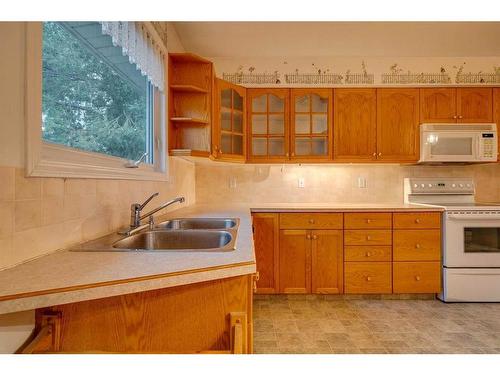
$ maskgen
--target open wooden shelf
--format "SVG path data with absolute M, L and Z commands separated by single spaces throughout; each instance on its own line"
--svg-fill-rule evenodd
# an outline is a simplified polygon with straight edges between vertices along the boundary
M 200 93 L 208 93 L 208 90 L 194 85 L 182 85 L 178 84 L 176 85 L 170 85 L 170 89 L 174 91 L 175 92 L 181 92 Z
M 201 125 L 205 125 L 209 124 L 209 121 L 207 120 L 194 118 L 188 117 L 174 117 L 170 118 L 171 121 L 177 124 L 179 123 Z

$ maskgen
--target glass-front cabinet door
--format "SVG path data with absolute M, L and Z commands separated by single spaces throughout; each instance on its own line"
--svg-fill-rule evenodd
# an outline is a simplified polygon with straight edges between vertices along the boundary
M 291 96 L 292 107 L 291 112 L 291 151 L 290 156 L 292 160 L 308 161 L 331 160 L 332 150 L 332 89 L 291 89 Z
M 247 92 L 249 137 L 248 144 L 248 157 L 249 161 L 284 161 L 289 159 L 289 127 L 288 125 L 289 89 L 248 89 Z
M 216 125 L 214 129 L 214 134 L 213 155 L 216 159 L 242 161 L 245 159 L 246 143 L 245 115 L 246 99 L 246 89 L 217 78 L 216 84 L 217 90 L 217 97 L 215 102 L 217 107 Z

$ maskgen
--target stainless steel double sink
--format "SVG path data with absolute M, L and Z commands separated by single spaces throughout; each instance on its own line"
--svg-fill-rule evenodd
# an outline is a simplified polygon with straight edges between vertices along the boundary
M 167 220 L 154 225 L 152 229 L 148 228 L 128 236 L 122 236 L 114 234 L 81 244 L 69 250 L 72 251 L 135 251 L 206 252 L 226 252 L 234 250 L 239 222 L 238 218 L 184 218 Z

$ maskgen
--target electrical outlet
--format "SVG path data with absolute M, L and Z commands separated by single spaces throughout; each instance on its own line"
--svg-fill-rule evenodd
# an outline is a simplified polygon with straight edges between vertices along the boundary
M 361 176 L 359 176 L 357 180 L 358 189 L 359 188 L 366 188 L 367 186 L 367 182 L 365 177 Z
M 304 178 L 299 178 L 298 181 L 298 188 L 304 188 L 305 186 L 305 182 Z

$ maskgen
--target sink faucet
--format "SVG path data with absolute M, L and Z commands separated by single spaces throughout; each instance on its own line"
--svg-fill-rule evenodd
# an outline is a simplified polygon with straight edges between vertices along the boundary
M 177 202 L 182 203 L 185 201 L 185 197 L 178 197 L 162 204 L 156 208 L 145 214 L 141 216 L 141 213 L 145 206 L 155 197 L 159 195 L 158 192 L 151 195 L 143 204 L 135 203 L 131 205 L 131 213 L 130 228 L 132 229 L 136 228 L 140 226 L 142 220 L 148 217 L 152 217 L 152 215 L 161 210 Z

